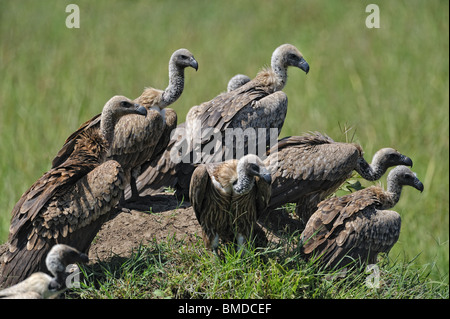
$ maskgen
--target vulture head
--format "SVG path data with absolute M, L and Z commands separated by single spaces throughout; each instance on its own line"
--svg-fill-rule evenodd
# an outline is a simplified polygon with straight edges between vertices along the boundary
M 256 176 L 269 184 L 272 182 L 270 173 L 261 159 L 257 156 L 253 154 L 248 154 L 240 159 L 237 164 L 237 180 L 233 184 L 233 188 L 234 192 L 238 194 L 242 194 L 246 193 L 251 190 L 254 184 L 255 178 Z
M 410 170 L 407 166 L 400 165 L 391 170 L 387 177 L 388 183 L 388 189 L 390 183 L 394 183 L 400 186 L 408 185 L 413 187 L 423 193 L 424 187 L 423 183 L 417 178 L 415 173 Z
M 119 95 L 116 95 L 109 100 L 106 104 L 102 111 L 111 111 L 114 115 L 114 117 L 118 118 L 124 115 L 130 114 L 147 115 L 147 109 L 141 105 L 135 103 L 127 97 Z
M 177 50 L 172 54 L 169 65 L 172 65 L 172 61 L 178 68 L 183 69 L 187 67 L 191 67 L 195 69 L 197 72 L 198 68 L 198 63 L 195 59 L 193 55 L 189 50 L 183 48 Z
M 103 109 L 103 113 L 110 113 L 114 119 L 118 119 L 122 116 L 129 114 L 147 115 L 147 110 L 145 107 L 135 103 L 131 100 L 124 96 L 114 96 L 106 103 Z
M 386 168 L 389 167 L 400 165 L 404 165 L 412 167 L 413 163 L 411 159 L 392 148 L 384 148 L 376 152 L 372 160 L 372 163 L 382 163 Z
M 122 116 L 130 114 L 136 114 L 146 116 L 147 114 L 147 110 L 145 107 L 135 103 L 129 99 L 123 96 L 114 96 L 106 103 L 102 111 L 101 118 L 100 130 L 108 142 L 111 143 L 114 133 L 114 128 L 117 122 Z
M 387 170 L 390 167 L 401 165 L 411 166 L 412 168 L 413 163 L 411 159 L 392 148 L 382 148 L 374 154 L 371 164 L 367 163 L 363 156 L 363 152 L 360 150 L 360 156 L 357 161 L 357 167 L 354 169 L 364 178 L 371 181 L 378 180 Z
M 309 65 L 303 57 L 300 51 L 294 46 L 290 44 L 283 44 L 276 49 L 273 53 L 271 63 L 273 67 L 279 63 L 281 63 L 285 69 L 290 66 L 298 67 L 307 74 L 309 71 Z

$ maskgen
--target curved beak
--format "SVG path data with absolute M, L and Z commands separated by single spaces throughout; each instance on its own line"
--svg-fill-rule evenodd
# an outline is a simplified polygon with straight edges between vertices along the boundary
M 147 114 L 147 110 L 144 106 L 137 104 L 133 105 L 135 106 L 135 110 L 136 114 L 146 116 Z
M 307 74 L 308 74 L 310 68 L 309 65 L 303 57 L 302 57 L 299 62 L 298 67 L 302 70 Z
M 414 182 L 413 187 L 420 191 L 421 192 L 423 192 L 424 188 L 424 186 L 422 182 L 418 179 L 416 177 L 416 180 Z
M 267 170 L 266 170 L 260 174 L 260 176 L 266 183 L 270 185 L 272 182 L 272 178 L 270 172 Z
M 197 72 L 198 70 L 198 62 L 195 60 L 196 59 L 192 57 L 190 62 L 190 66 L 196 70 Z
M 403 165 L 412 167 L 413 165 L 412 159 L 406 156 L 402 155 L 401 160 L 401 161 Z

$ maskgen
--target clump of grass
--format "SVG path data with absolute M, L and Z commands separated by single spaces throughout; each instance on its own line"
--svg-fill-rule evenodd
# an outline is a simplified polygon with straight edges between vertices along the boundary
M 232 246 L 222 246 L 222 258 L 206 250 L 200 238 L 190 243 L 173 238 L 159 243 L 155 241 L 140 246 L 127 258 L 113 256 L 108 260 L 82 267 L 84 278 L 80 287 L 65 294 L 69 298 L 131 298 L 135 299 L 154 298 L 225 299 L 244 299 L 341 298 L 448 298 L 448 284 L 429 280 L 430 270 L 416 266 L 413 261 L 403 262 L 398 259 L 394 261 L 385 258 L 378 264 L 379 286 L 375 288 L 367 283 L 371 275 L 360 268 L 343 273 L 340 269 L 330 271 L 321 268 L 311 261 L 304 261 L 301 257 L 295 238 L 286 239 L 280 244 L 271 244 L 265 249 L 254 249 L 249 246 L 243 251 L 238 251 Z
M 161 284 L 159 281 L 166 272 L 166 267 L 170 260 L 170 255 L 167 250 L 167 245 L 154 243 L 147 245 L 141 245 L 127 258 L 116 255 L 112 255 L 108 260 L 98 262 L 94 264 L 82 267 L 82 272 L 84 279 L 80 284 L 80 288 L 68 293 L 67 297 L 74 298 L 84 298 L 88 299 L 97 298 L 114 298 L 131 299 L 154 298 L 158 293 L 159 288 Z

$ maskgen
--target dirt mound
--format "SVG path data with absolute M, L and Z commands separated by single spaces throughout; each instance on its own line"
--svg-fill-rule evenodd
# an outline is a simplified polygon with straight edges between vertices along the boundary
M 189 203 L 180 203 L 173 194 L 162 193 L 156 195 L 143 197 L 137 205 L 140 209 L 116 213 L 104 224 L 92 243 L 89 253 L 90 260 L 94 263 L 99 260 L 105 260 L 114 255 L 128 257 L 135 248 L 142 244 L 155 240 L 159 242 L 173 236 L 178 239 L 189 241 L 198 240 L 198 236 L 201 237 L 201 228 Z M 283 209 L 266 215 L 261 224 L 269 239 L 277 241 L 279 236 L 288 233 L 299 232 L 300 224 L 296 219 L 292 219 Z M 0 257 L 7 250 L 7 245 L 0 245 Z M 143 210 L 142 207 L 149 207 Z
M 89 251 L 89 256 L 91 260 L 103 260 L 114 254 L 121 256 L 127 256 L 131 253 L 132 249 L 155 239 L 159 242 L 169 237 L 175 236 L 178 239 L 183 239 L 190 241 L 195 239 L 196 235 L 201 236 L 201 228 L 195 216 L 195 214 L 191 206 L 180 204 L 174 196 L 169 194 L 162 194 L 151 197 L 147 196 L 144 200 L 139 202 L 139 206 L 148 205 L 149 211 L 132 210 L 129 212 L 121 212 L 113 216 L 109 221 L 104 224 L 94 240 Z

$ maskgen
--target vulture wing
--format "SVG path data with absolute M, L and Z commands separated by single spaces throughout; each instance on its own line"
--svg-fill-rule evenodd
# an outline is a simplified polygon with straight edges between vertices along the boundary
M 347 179 L 354 169 L 359 153 L 358 149 L 352 144 L 334 142 L 331 138 L 318 133 L 299 136 L 288 137 L 280 140 L 276 147 L 272 148 L 268 157 L 264 162 L 271 168 L 272 176 L 272 195 L 269 207 L 275 208 L 289 202 L 294 203 L 298 202 L 302 197 L 319 193 L 326 193 L 320 197 L 323 198 L 334 191 Z
M 209 194 L 209 190 L 211 187 L 211 182 L 209 174 L 207 168 L 205 164 L 200 164 L 194 171 L 191 178 L 190 186 L 189 191 L 189 195 L 191 203 L 196 215 L 198 221 L 202 220 L 201 215 L 206 211 L 210 209 Z
M 331 198 L 320 203 L 317 210 L 310 218 L 301 236 L 303 241 L 303 252 L 307 255 L 321 256 L 321 262 L 329 266 L 333 266 L 343 261 L 345 265 L 357 258 L 374 263 L 376 256 L 379 252 L 388 252 L 393 245 L 397 241 L 400 229 L 400 217 L 396 212 L 379 210 L 383 199 L 382 190 L 378 187 L 373 186 L 342 197 Z

